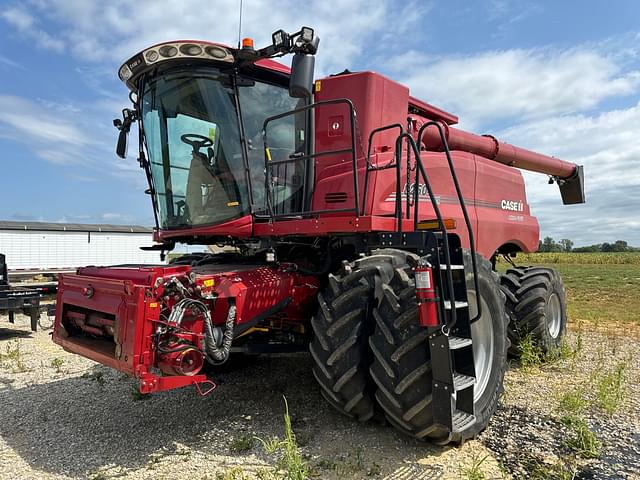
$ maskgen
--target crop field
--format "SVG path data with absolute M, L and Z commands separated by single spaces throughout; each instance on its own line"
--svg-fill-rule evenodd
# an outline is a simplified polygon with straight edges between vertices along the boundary
M 613 330 L 619 325 L 623 330 L 639 331 L 633 327 L 640 327 L 640 253 L 537 253 L 517 256 L 517 263 L 523 265 L 544 265 L 557 269 L 562 275 L 566 290 L 568 315 L 571 329 L 582 323 Z M 510 266 L 502 260 L 499 264 L 499 270 L 504 271 Z

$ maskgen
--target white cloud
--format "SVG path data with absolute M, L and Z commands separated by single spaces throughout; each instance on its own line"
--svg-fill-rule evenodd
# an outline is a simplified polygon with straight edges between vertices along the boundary
M 58 52 L 64 51 L 65 45 L 63 41 L 54 37 L 43 30 L 37 27 L 35 18 L 21 7 L 8 8 L 0 14 L 0 17 L 13 26 L 22 34 L 36 42 L 40 47 Z
M 3 12 L 0 16 L 18 29 L 22 31 L 28 30 L 33 26 L 34 22 L 33 17 L 23 10 L 19 8 L 9 8 Z
M 61 116 L 57 116 L 39 105 L 19 97 L 6 95 L 0 95 L 0 109 L 3 113 L 0 117 L 0 133 L 32 146 L 45 145 L 52 147 L 50 153 L 59 160 L 55 162 L 68 163 L 62 161 L 60 147 L 69 146 L 80 147 L 88 144 L 89 140 L 75 125 Z
M 503 140 L 541 152 L 551 153 L 560 158 L 584 165 L 585 177 L 586 205 L 562 206 L 557 186 L 548 185 L 543 175 L 526 174 L 529 201 L 534 215 L 538 216 L 543 234 L 558 238 L 572 238 L 579 244 L 589 244 L 623 239 L 640 246 L 640 145 L 637 141 L 637 134 L 640 130 L 640 103 L 630 108 L 609 111 L 594 115 L 568 115 L 524 123 L 504 130 L 496 135 Z
M 418 52 L 409 52 L 396 59 L 392 67 L 411 89 L 413 94 L 437 105 L 441 105 L 459 114 L 465 125 L 475 126 L 502 119 L 517 118 L 543 118 L 550 115 L 574 113 L 594 108 L 606 99 L 634 94 L 640 90 L 640 70 L 627 71 L 622 68 L 623 59 L 590 45 L 566 50 L 561 50 L 550 48 L 526 50 L 518 49 L 485 52 L 473 55 L 435 59 L 424 56 Z
M 233 46 L 237 45 L 239 0 L 219 0 L 207 3 L 198 0 L 172 1 L 141 0 L 134 4 L 124 0 L 105 2 L 81 0 L 40 0 L 31 2 L 32 9 L 57 27 L 56 37 L 62 38 L 60 48 L 68 47 L 77 57 L 90 61 L 122 62 L 136 52 L 152 44 L 172 39 L 195 38 L 225 42 Z M 271 42 L 271 33 L 280 28 L 294 32 L 302 25 L 313 26 L 321 37 L 321 50 L 329 53 L 318 57 L 318 72 L 329 73 L 349 67 L 362 51 L 382 34 L 400 44 L 401 40 L 388 32 L 388 18 L 395 18 L 394 33 L 406 31 L 428 7 L 428 3 L 416 0 L 399 5 L 391 0 L 339 0 L 332 2 L 312 1 L 302 6 L 297 0 L 285 0 L 275 3 L 268 0 L 245 1 L 243 16 L 243 36 L 254 36 L 257 45 L 265 45 Z M 21 32 L 35 35 L 36 27 L 36 21 L 22 7 L 14 7 L 3 17 Z

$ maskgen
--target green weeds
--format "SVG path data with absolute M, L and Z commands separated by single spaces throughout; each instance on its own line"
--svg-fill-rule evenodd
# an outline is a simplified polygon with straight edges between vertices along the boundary
M 336 459 L 321 459 L 314 467 L 314 476 L 323 477 L 317 470 L 334 471 L 339 478 L 352 477 L 357 475 L 359 478 L 364 476 L 369 477 L 379 476 L 381 472 L 381 466 L 375 462 L 368 464 L 366 461 L 363 447 L 360 446 Z
M 600 452 L 601 444 L 595 433 L 590 430 L 585 420 L 576 416 L 569 415 L 562 418 L 562 422 L 570 429 L 572 436 L 565 441 L 567 446 L 575 451 L 580 456 L 584 458 L 597 458 Z
M 542 351 L 535 341 L 532 335 L 530 334 L 523 338 L 519 345 L 520 353 L 520 365 L 525 371 L 529 371 L 535 368 L 539 368 L 543 363 L 544 355 Z
M 14 342 L 7 342 L 5 353 L 0 353 L 0 365 L 4 368 L 8 368 L 14 373 L 23 373 L 31 370 L 25 364 L 20 342 L 17 340 Z
M 251 436 L 245 434 L 233 439 L 229 447 L 231 451 L 237 453 L 241 453 L 246 452 L 252 449 L 255 443 L 255 438 Z
M 611 416 L 617 410 L 624 399 L 626 390 L 626 376 L 627 367 L 626 362 L 621 362 L 616 365 L 612 371 L 606 372 L 600 378 L 597 385 L 597 405 Z
M 55 369 L 58 374 L 63 373 L 62 368 L 61 368 L 64 363 L 64 359 L 57 357 L 51 361 L 51 367 Z
M 474 458 L 471 466 L 464 468 L 460 470 L 461 477 L 462 477 L 468 480 L 483 480 L 486 478 L 484 473 L 482 469 L 482 465 L 489 456 L 490 455 L 486 455 L 481 458 Z
M 295 434 L 292 427 L 287 400 L 284 396 L 285 412 L 283 416 L 284 424 L 284 438 L 281 440 L 275 437 L 268 440 L 264 440 L 256 437 L 268 454 L 274 454 L 279 453 L 279 457 L 277 467 L 272 473 L 275 478 L 281 478 L 284 480 L 306 480 L 309 475 L 309 468 L 302 458 Z

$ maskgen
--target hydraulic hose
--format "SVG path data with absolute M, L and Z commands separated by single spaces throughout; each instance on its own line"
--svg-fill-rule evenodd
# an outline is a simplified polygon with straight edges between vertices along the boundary
M 224 331 L 219 327 L 214 327 L 212 323 L 211 315 L 208 307 L 201 301 L 189 298 L 183 298 L 174 307 L 169 317 L 169 322 L 174 323 L 179 326 L 183 319 L 186 309 L 197 310 L 203 315 L 205 326 L 205 349 L 204 353 L 210 363 L 217 364 L 223 363 L 228 359 L 234 335 L 234 327 L 236 315 L 236 304 L 230 303 L 226 321 Z
M 230 304 L 225 324 L 225 328 L 220 342 L 219 328 L 213 328 L 210 314 L 207 308 L 205 314 L 203 311 L 205 322 L 205 353 L 209 361 L 216 364 L 224 363 L 228 359 L 234 335 L 234 326 L 236 315 L 236 308 L 235 304 Z

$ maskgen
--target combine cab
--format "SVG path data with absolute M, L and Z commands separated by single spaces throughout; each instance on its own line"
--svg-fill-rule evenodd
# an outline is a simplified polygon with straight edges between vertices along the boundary
M 130 126 L 138 122 L 138 160 L 147 177 L 156 221 L 153 248 L 163 255 L 179 243 L 226 246 L 220 253 L 189 255 L 162 266 L 87 267 L 60 279 L 53 340 L 67 349 L 137 377 L 143 394 L 194 384 L 202 394 L 214 386 L 203 373 L 204 364 L 221 364 L 237 352 L 263 354 L 310 351 L 321 393 L 337 410 L 365 422 L 379 406 L 393 425 L 409 435 L 442 443 L 461 442 L 485 428 L 498 403 L 510 344 L 530 332 L 544 349 L 555 348 L 564 330 L 566 318 L 561 277 L 549 269 L 515 269 L 501 279 L 494 269 L 497 255 L 536 250 L 540 231 L 527 203 L 523 179 L 516 167 L 546 173 L 559 184 L 564 203 L 583 203 L 582 167 L 454 128 L 458 117 L 411 96 L 407 87 L 373 72 L 345 73 L 313 81 L 313 66 L 319 38 L 306 26 L 294 34 L 274 32 L 272 45 L 258 50 L 248 38 L 238 50 L 210 42 L 173 41 L 146 48 L 122 65 L 118 75 L 131 91 L 132 105 L 115 124 L 120 131 L 117 153 L 124 158 Z M 271 58 L 292 53 L 291 70 Z

